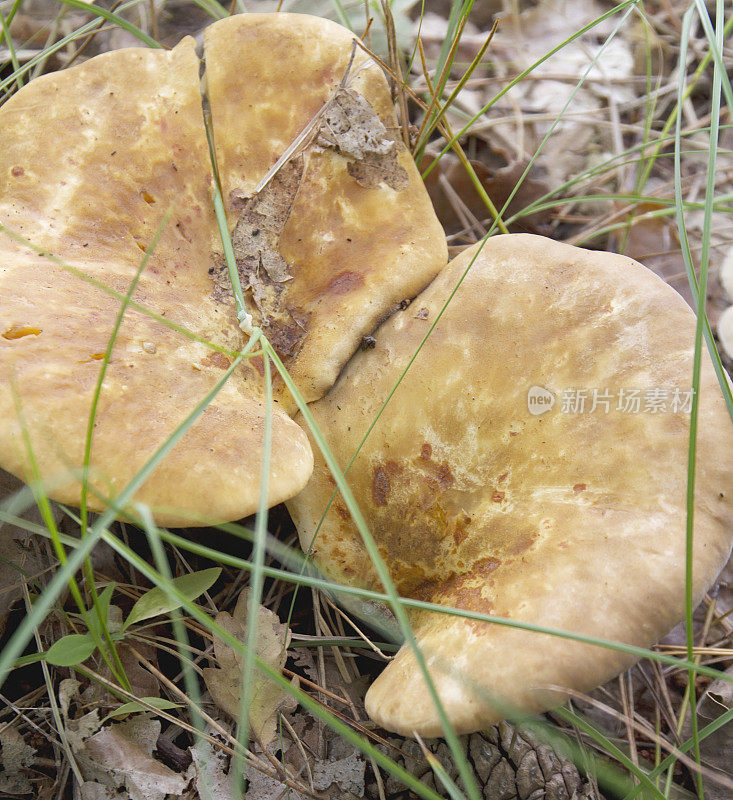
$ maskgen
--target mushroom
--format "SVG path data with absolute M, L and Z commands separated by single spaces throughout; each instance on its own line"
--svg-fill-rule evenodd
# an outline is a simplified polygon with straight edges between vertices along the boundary
M 398 312 L 376 332 L 376 347 L 356 353 L 331 391 L 310 408 L 337 461 L 344 469 L 444 305 L 449 303 L 350 468 L 347 478 L 400 595 L 463 610 L 637 646 L 648 646 L 674 626 L 684 613 L 687 455 L 695 319 L 683 299 L 657 276 L 628 257 L 579 249 L 531 235 L 497 236 L 460 254 L 406 310 Z M 430 611 L 414 610 L 410 619 L 446 712 L 458 732 L 477 731 L 505 716 L 507 708 L 534 713 L 564 702 L 563 688 L 586 692 L 631 665 L 629 654 L 559 637 Z M 698 600 L 727 560 L 733 533 L 733 493 L 729 456 L 733 448 L 733 429 L 711 364 L 703 362 L 695 505 L 693 592 Z M 335 579 L 379 591 L 381 584 L 342 498 L 337 495 L 315 540 L 314 535 L 336 484 L 319 454 L 312 480 L 288 505 L 305 548 L 312 546 L 318 564 Z M 366 694 L 367 713 L 381 726 L 402 734 L 440 735 L 442 728 L 411 649 L 405 644 Z M 464 271 L 467 276 L 448 302 Z
M 65 503 L 79 504 L 87 427 L 98 377 L 124 294 L 131 288 L 145 251 L 151 251 L 115 339 L 99 400 L 92 437 L 89 506 L 98 510 L 114 497 L 222 378 L 247 340 L 239 326 L 212 203 L 212 167 L 202 111 L 199 66 L 192 39 L 186 38 L 170 52 L 135 48 L 110 52 L 71 69 L 35 79 L 0 108 L 0 362 L 0 467 L 29 481 L 33 474 L 24 432 L 50 496 Z M 379 68 L 353 44 L 353 35 L 331 22 L 306 16 L 250 14 L 216 22 L 206 33 L 206 88 L 216 159 L 248 311 L 286 361 L 309 400 L 326 391 L 361 339 L 401 301 L 423 288 L 448 260 L 444 237 L 408 151 L 399 142 L 387 83 Z M 244 360 L 185 436 L 161 462 L 134 499 L 153 506 L 160 524 L 200 524 L 243 517 L 255 511 L 259 496 L 265 410 L 262 357 Z M 307 438 L 286 412 L 294 406 L 281 387 L 273 410 L 268 505 L 298 493 L 312 472 L 312 458 Z

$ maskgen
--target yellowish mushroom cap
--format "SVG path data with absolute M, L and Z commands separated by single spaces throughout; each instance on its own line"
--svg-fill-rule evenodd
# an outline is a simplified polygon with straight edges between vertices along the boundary
M 695 320 L 682 298 L 644 266 L 622 256 L 587 251 L 529 235 L 497 236 L 460 254 L 407 309 L 397 313 L 376 332 L 376 348 L 356 354 L 328 395 L 310 408 L 342 468 L 347 466 L 369 426 L 465 271 L 470 269 L 346 476 L 401 595 L 465 610 L 639 646 L 649 646 L 683 617 L 689 408 Z M 564 701 L 564 695 L 550 686 L 588 691 L 630 665 L 626 654 L 565 639 L 432 612 L 410 612 L 415 633 L 450 719 L 460 733 L 478 730 L 503 717 L 507 707 L 536 713 Z M 708 358 L 702 368 L 696 488 L 693 590 L 698 599 L 727 560 L 733 535 L 732 427 Z M 439 735 L 440 724 L 411 650 L 405 645 L 366 694 L 367 713 L 381 726 L 403 734 Z M 381 591 L 381 586 L 342 498 L 337 497 L 312 547 L 319 564 L 336 579 Z M 306 549 L 336 485 L 319 454 L 307 488 L 288 504 Z
M 335 23 L 310 16 L 284 13 L 238 15 L 209 26 L 205 34 L 206 84 L 214 130 L 217 161 L 243 285 L 251 278 L 254 288 L 246 294 L 254 318 L 275 345 L 307 402 L 317 399 L 327 391 L 364 336 L 396 309 L 401 301 L 417 295 L 448 261 L 445 237 L 414 162 L 401 141 L 390 92 L 382 70 L 355 43 L 355 35 Z M 268 266 L 251 246 L 253 229 L 262 240 L 268 222 L 278 231 L 280 263 Z M 253 208 L 250 198 L 284 154 L 291 157 L 264 191 L 264 201 Z M 238 246 L 238 233 L 249 233 L 249 247 Z
M 92 448 L 90 508 L 103 509 L 106 497 L 116 496 L 224 374 L 247 339 L 239 328 L 212 203 L 212 168 L 204 123 L 198 61 L 190 38 L 169 52 L 133 48 L 106 54 L 77 67 L 34 80 L 0 109 L 0 386 L 0 467 L 28 480 L 34 475 L 22 431 L 27 431 L 38 470 L 53 498 L 78 505 L 87 427 L 96 383 L 121 302 L 157 230 L 164 228 L 132 299 L 158 318 L 128 307 L 115 342 L 97 409 Z M 386 81 L 378 68 L 360 51 L 351 59 L 353 35 L 331 22 L 285 14 L 237 16 L 213 25 L 206 33 L 207 100 L 236 257 L 250 311 L 291 368 L 309 400 L 326 390 L 364 335 L 404 297 L 420 291 L 447 261 L 444 238 L 409 155 L 399 142 Z M 246 360 L 134 498 L 155 507 L 160 524 L 194 524 L 242 517 L 254 511 L 259 498 L 264 425 L 262 357 Z M 312 457 L 306 436 L 285 412 L 294 405 L 282 390 L 274 407 L 268 500 L 270 506 L 300 491 L 311 473 Z M 319 112 L 319 122 L 296 153 L 290 148 Z M 281 169 L 269 172 L 282 156 Z

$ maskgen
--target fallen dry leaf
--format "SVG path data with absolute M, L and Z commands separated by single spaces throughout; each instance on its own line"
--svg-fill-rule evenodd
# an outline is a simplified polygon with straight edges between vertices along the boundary
M 101 784 L 94 781 L 86 781 L 81 785 L 80 790 L 81 800 L 114 800 L 114 795 L 111 789 Z
M 248 715 L 252 735 L 264 749 L 275 738 L 279 712 L 295 710 L 297 704 L 291 696 L 284 692 L 258 671 L 254 670 L 252 680 L 251 700 Z M 203 671 L 204 680 L 217 706 L 235 719 L 239 716 L 243 667 L 242 657 L 219 639 L 214 640 L 214 656 L 219 668 L 208 668 Z M 290 637 L 288 627 L 271 611 L 260 605 L 258 612 L 256 656 L 274 670 L 281 671 L 287 658 L 287 648 Z M 241 593 L 233 613 L 221 612 L 216 616 L 216 622 L 239 641 L 246 642 L 247 636 L 246 620 L 249 588 Z
M 81 800 L 106 800 L 119 797 L 122 790 L 130 800 L 163 800 L 169 795 L 177 797 L 185 790 L 189 782 L 189 777 L 175 772 L 152 756 L 160 734 L 162 723 L 145 715 L 135 715 L 120 723 L 114 723 L 101 728 L 99 709 L 95 709 L 74 720 L 71 712 L 72 702 L 84 706 L 80 692 L 81 683 L 73 679 L 64 679 L 59 686 L 59 703 L 64 721 L 65 733 L 85 780 L 80 787 Z
M 4 629 L 7 617 L 13 605 L 23 598 L 22 584 L 49 566 L 49 560 L 30 544 L 32 535 L 22 527 L 0 522 L 0 593 L 0 635 Z M 13 476 L 0 469 L 0 501 L 7 512 L 23 517 L 32 525 L 44 525 L 40 513 L 35 504 L 23 512 L 16 502 L 16 493 L 25 485 Z
M 462 164 L 453 154 L 447 154 L 441 158 L 439 164 L 428 175 L 425 182 L 437 215 L 448 235 L 456 233 L 466 227 L 456 208 L 456 197 L 470 215 L 481 221 L 490 221 L 484 228 L 488 229 L 491 220 L 490 213 Z M 491 170 L 483 161 L 473 160 L 472 164 L 477 176 L 497 210 L 502 209 L 526 167 L 526 163 L 516 162 Z M 549 192 L 549 186 L 542 178 L 540 168 L 533 167 L 510 202 L 502 217 L 506 220 Z M 546 233 L 549 229 L 550 211 L 546 210 L 523 216 L 509 228 L 510 232 Z
M 194 766 L 193 787 L 198 793 L 199 798 L 213 797 L 217 800 L 233 800 L 233 783 L 227 772 L 229 759 L 225 752 L 221 749 L 213 747 L 209 741 L 200 738 L 190 750 Z
M 14 727 L 6 726 L 0 733 L 0 794 L 4 795 L 30 794 L 33 790 L 33 786 L 25 772 L 29 768 L 33 765 L 36 752 L 33 747 L 27 745 L 19 732 Z
M 317 760 L 313 767 L 313 783 L 316 790 L 322 791 L 327 790 L 334 784 L 343 792 L 360 797 L 364 797 L 366 763 L 363 755 L 355 749 L 349 748 L 350 752 L 341 758 L 335 757 L 332 753 L 327 760 Z
M 618 20 L 613 19 L 597 25 L 584 35 L 568 43 L 551 58 L 534 68 L 531 78 L 514 86 L 494 111 L 491 127 L 492 134 L 516 150 L 516 158 L 520 161 L 531 156 L 553 124 L 555 116 L 563 113 L 563 118 L 544 147 L 541 162 L 547 170 L 549 185 L 557 186 L 584 171 L 596 154 L 613 150 L 613 144 L 608 131 L 595 123 L 598 111 L 610 103 L 620 106 L 634 99 L 632 84 L 635 57 L 627 39 L 621 34 L 606 42 Z M 548 0 L 513 14 L 503 14 L 501 27 L 492 41 L 491 50 L 494 61 L 507 77 L 529 67 L 552 49 L 575 34 L 581 26 L 602 15 L 606 8 L 597 0 Z M 574 94 L 571 111 L 565 114 L 564 108 L 577 82 L 598 55 L 602 46 L 604 51 L 589 73 L 584 85 Z M 516 133 L 521 123 L 522 135 Z
M 128 793 L 129 800 L 165 800 L 167 795 L 178 796 L 185 790 L 189 782 L 187 776 L 176 773 L 152 756 L 161 728 L 160 722 L 145 716 L 134 716 L 122 723 L 106 726 L 85 742 L 84 749 L 76 754 L 84 775 L 90 781 L 116 791 L 123 789 Z

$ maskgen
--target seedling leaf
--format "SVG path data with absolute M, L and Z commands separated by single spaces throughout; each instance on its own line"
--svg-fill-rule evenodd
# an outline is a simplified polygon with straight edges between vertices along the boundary
M 123 631 L 127 629 L 134 624 L 164 614 L 181 607 L 182 602 L 159 587 L 154 587 L 139 598 L 130 612 L 123 626 Z M 191 601 L 197 598 L 214 584 L 221 573 L 221 568 L 211 568 L 204 570 L 184 575 L 171 580 L 173 585 L 180 595 Z
M 133 701 L 125 703 L 112 711 L 102 720 L 102 724 L 113 718 L 133 713 L 148 711 L 147 705 L 160 710 L 169 710 L 183 707 L 164 698 L 152 697 L 145 697 L 140 699 L 143 702 Z
M 90 657 L 96 649 L 96 645 L 89 634 L 70 634 L 56 641 L 45 654 L 45 659 L 48 663 L 58 666 L 74 666 L 80 664 Z

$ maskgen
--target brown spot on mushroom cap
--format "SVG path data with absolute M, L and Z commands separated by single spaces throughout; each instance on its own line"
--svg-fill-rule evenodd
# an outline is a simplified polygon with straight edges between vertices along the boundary
M 375 506 L 386 506 L 390 488 L 390 481 L 387 472 L 380 466 L 374 468 L 372 495 Z
M 328 292 L 334 295 L 344 295 L 364 285 L 364 279 L 361 273 L 345 270 L 334 276 L 328 285 Z
M 425 601 L 448 604 L 458 608 L 481 613 L 489 613 L 493 610 L 494 604 L 483 592 L 488 576 L 498 568 L 501 562 L 494 558 L 488 557 L 477 560 L 474 564 L 471 573 L 463 574 L 452 574 L 448 577 L 437 580 L 426 581 L 415 588 L 412 593 L 413 598 Z
M 170 211 L 171 216 L 137 285 L 134 300 L 158 316 L 226 350 L 238 350 L 245 344 L 232 311 L 211 299 L 210 254 L 219 233 L 211 203 L 211 169 L 201 111 L 199 63 L 190 37 L 171 51 L 134 49 L 113 51 L 78 66 L 33 80 L 0 108 L 3 147 L 0 153 L 0 174 L 9 175 L 17 164 L 33 164 L 33 171 L 0 192 L 0 223 L 33 243 L 31 247 L 0 232 L 0 319 L 21 321 L 0 338 L 0 467 L 20 476 L 29 474 L 10 378 L 16 387 L 36 462 L 52 498 L 78 504 L 88 418 L 100 369 L 123 297 L 140 266 L 142 255 Z M 224 366 L 208 347 L 130 306 L 119 329 L 98 404 L 92 452 L 90 506 L 95 511 L 105 507 L 102 498 L 118 494 L 222 377 Z M 255 511 L 260 493 L 260 464 L 265 414 L 262 382 L 252 365 L 245 361 L 133 498 L 151 506 L 160 524 L 202 524 L 241 517 Z M 313 460 L 307 439 L 280 407 L 274 406 L 270 505 L 297 492 L 309 478 Z M 51 252 L 76 272 L 43 255 Z
M 264 377 L 265 371 L 264 361 L 262 356 L 255 356 L 250 359 L 251 364 L 256 370 L 260 377 Z
M 225 370 L 229 368 L 231 364 L 230 359 L 222 353 L 218 351 L 213 351 L 200 361 L 203 366 L 210 366 Z
M 426 315 L 397 315 L 378 329 L 376 348 L 355 355 L 330 393 L 310 408 L 337 460 L 346 464 L 425 336 L 423 317 L 435 318 L 473 258 L 477 257 L 441 319 L 390 399 L 389 412 L 379 417 L 347 477 L 400 593 L 449 605 L 478 608 L 526 622 L 646 647 L 668 630 L 683 616 L 688 420 L 684 414 L 565 414 L 559 405 L 537 418 L 527 411 L 527 392 L 534 383 L 545 385 L 557 396 L 564 388 L 686 388 L 691 372 L 695 319 L 681 297 L 644 267 L 622 256 L 592 253 L 535 236 L 499 236 L 462 254 L 415 300 Z M 630 665 L 628 656 L 553 637 L 426 612 L 411 614 L 416 636 L 453 724 L 461 733 L 481 729 L 503 715 L 478 685 L 514 707 L 534 713 L 564 701 L 565 697 L 541 688 L 549 684 L 587 691 Z M 698 463 L 705 466 L 697 484 L 694 578 L 696 598 L 709 586 L 730 552 L 733 508 L 728 491 L 733 432 L 712 366 L 706 360 L 702 373 Z M 367 711 L 381 726 L 406 734 L 440 735 L 440 725 L 412 653 L 404 646 L 367 693 Z M 319 565 L 336 576 L 377 590 L 380 584 L 354 525 L 329 513 L 318 536 Z M 309 542 L 332 491 L 320 456 L 309 486 L 288 504 L 303 541 Z M 371 504 L 373 467 L 390 459 L 404 466 L 400 476 L 391 477 L 386 506 Z M 355 573 L 346 577 L 329 554 L 335 540 Z M 517 325 L 515 299 L 537 310 Z M 453 483 L 440 486 L 438 468 L 447 463 Z

